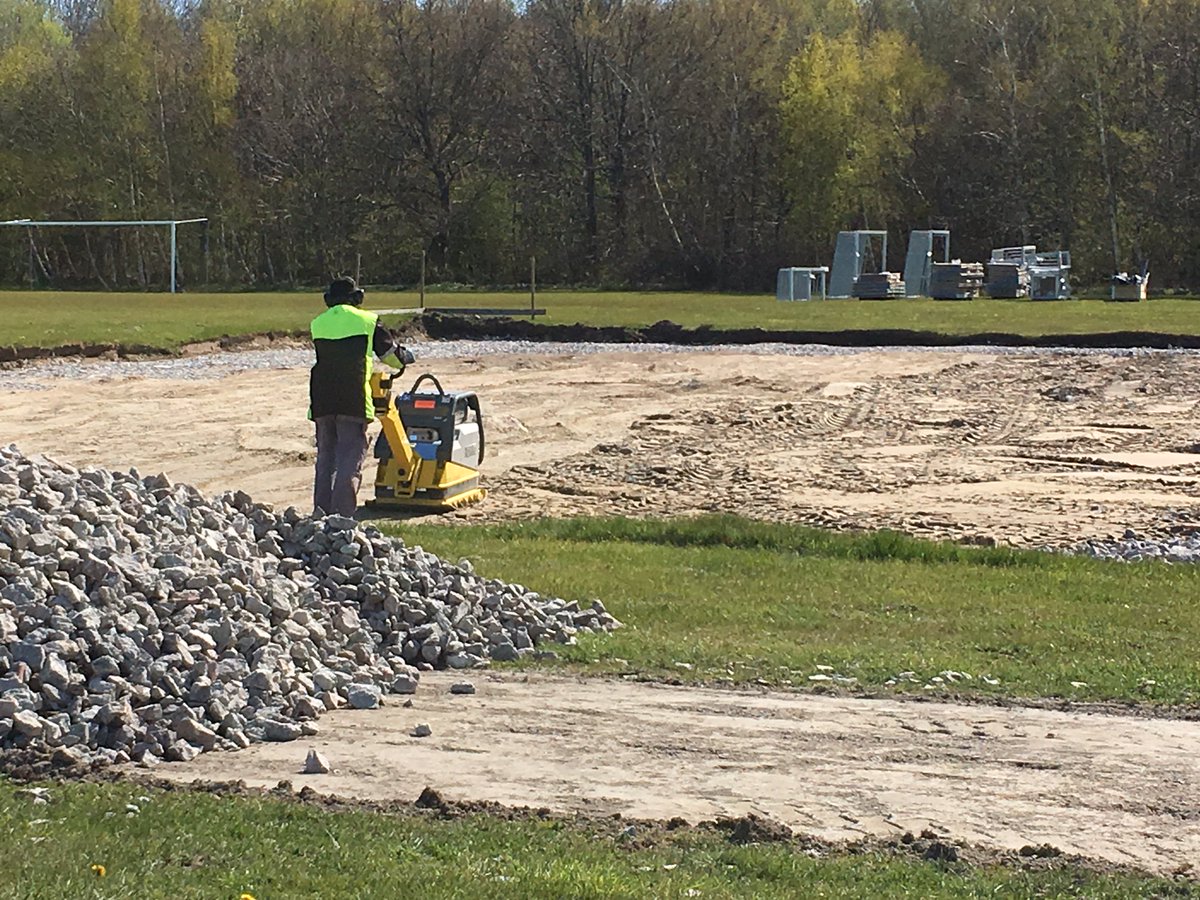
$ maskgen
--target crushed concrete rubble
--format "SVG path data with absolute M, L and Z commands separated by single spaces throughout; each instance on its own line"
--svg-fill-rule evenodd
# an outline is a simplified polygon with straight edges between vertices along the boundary
M 1132 529 L 1127 529 L 1121 539 L 1088 541 L 1077 544 L 1071 551 L 1075 554 L 1104 559 L 1137 562 L 1149 560 L 1158 560 L 1176 564 L 1200 564 L 1200 533 L 1193 526 L 1187 533 L 1172 535 L 1157 539 L 1145 536 Z
M 0 749 L 44 748 L 86 764 L 188 760 L 208 749 L 237 750 L 259 741 L 292 741 L 318 732 L 316 721 L 325 711 L 345 707 L 368 711 L 386 703 L 386 695 L 415 693 L 421 672 L 437 668 L 467 669 L 530 655 L 547 644 L 572 644 L 579 633 L 619 627 L 598 600 L 589 607 L 542 596 L 522 586 L 489 580 L 345 517 L 309 518 L 290 508 L 281 514 L 239 492 L 210 498 L 164 477 L 75 467 L 45 458 L 27 458 L 11 445 L 0 449 Z

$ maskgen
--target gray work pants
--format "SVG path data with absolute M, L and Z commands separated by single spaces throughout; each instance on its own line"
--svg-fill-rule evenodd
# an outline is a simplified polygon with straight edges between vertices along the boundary
M 314 508 L 331 514 L 353 517 L 357 507 L 357 494 L 361 481 L 361 469 L 367 453 L 367 420 L 360 417 L 338 415 L 315 418 L 317 450 L 314 491 Z

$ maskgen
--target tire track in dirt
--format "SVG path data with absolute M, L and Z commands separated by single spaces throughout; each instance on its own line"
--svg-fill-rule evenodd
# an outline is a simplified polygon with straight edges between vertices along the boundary
M 791 392 L 787 402 L 753 395 L 697 407 L 692 403 L 634 421 L 620 445 L 604 444 L 536 471 L 511 472 L 493 482 L 496 494 L 511 496 L 571 484 L 571 514 L 665 515 L 723 510 L 769 520 L 859 528 L 891 527 L 928 537 L 1024 545 L 1065 544 L 1122 533 L 1127 526 L 1157 532 L 1174 525 L 1163 516 L 1188 505 L 1200 489 L 1200 460 L 1174 451 L 1196 446 L 1200 428 L 1196 403 L 1162 416 L 1155 400 L 1199 366 L 1188 356 L 1147 356 L 1130 358 L 1001 358 L 958 364 L 937 371 L 855 383 L 821 383 Z M 464 520 L 507 518 L 505 509 L 463 512 Z M 584 491 L 588 483 L 608 490 Z M 634 494 L 611 491 L 618 484 Z

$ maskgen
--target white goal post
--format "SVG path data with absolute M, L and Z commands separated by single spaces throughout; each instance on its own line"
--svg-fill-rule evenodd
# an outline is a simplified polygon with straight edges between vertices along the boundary
M 177 293 L 177 228 L 181 225 L 204 223 L 209 222 L 208 218 L 190 218 L 186 219 L 90 221 L 53 221 L 22 219 L 0 221 L 0 227 L 21 227 L 28 228 L 51 227 L 131 227 L 150 226 L 169 227 L 171 260 L 170 265 L 170 293 Z

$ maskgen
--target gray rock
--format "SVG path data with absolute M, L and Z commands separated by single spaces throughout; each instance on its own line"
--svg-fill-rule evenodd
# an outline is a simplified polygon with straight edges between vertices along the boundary
M 334 691 L 338 689 L 340 685 L 340 680 L 337 673 L 329 669 L 320 669 L 313 673 L 313 681 L 316 688 L 322 691 Z
M 202 751 L 198 748 L 182 740 L 178 740 L 171 744 L 166 750 L 165 757 L 168 761 L 177 762 L 189 762 L 196 758 Z
M 203 750 L 210 750 L 216 745 L 218 737 L 216 731 L 193 719 L 183 718 L 176 723 L 174 730 L 179 737 L 190 744 L 199 747 Z
M 419 683 L 419 674 L 414 672 L 413 674 L 401 674 L 396 677 L 391 686 L 391 692 L 397 694 L 415 694 Z
M 281 719 L 268 718 L 264 720 L 260 720 L 265 740 L 272 742 L 288 742 L 296 740 L 303 736 L 303 729 L 299 724 Z
M 66 689 L 70 683 L 70 673 L 66 663 L 57 654 L 48 657 L 40 670 L 39 676 L 43 685 L 51 685 L 60 689 Z
M 307 694 L 302 694 L 295 699 L 291 708 L 292 716 L 301 720 L 316 720 L 325 710 L 325 706 L 320 700 Z
M 7 690 L 0 698 L 0 718 L 9 718 L 16 712 L 20 710 L 37 711 L 43 708 L 43 698 L 24 686 Z
M 342 607 L 332 615 L 332 624 L 338 631 L 344 634 L 352 634 L 358 630 L 361 626 L 361 622 L 357 613 L 348 607 Z
M 30 738 L 41 738 L 45 727 L 45 721 L 35 713 L 28 710 L 20 710 L 11 716 L 13 731 Z
M 450 693 L 456 695 L 472 695 L 476 693 L 476 689 L 472 682 L 457 682 L 451 685 Z
M 303 770 L 303 774 L 328 774 L 332 771 L 332 767 L 326 758 L 315 749 L 310 749 L 306 758 Z
M 121 673 L 120 665 L 117 660 L 110 656 L 102 656 L 92 661 L 92 669 L 95 676 L 101 678 L 107 678 Z
M 494 647 L 491 654 L 493 660 L 500 662 L 514 661 L 520 658 L 517 648 L 510 642 L 505 641 Z
M 411 737 L 422 738 L 427 737 L 432 735 L 432 731 L 429 725 L 425 723 L 422 723 L 415 726 L 411 733 Z
M 22 662 L 29 666 L 32 671 L 39 671 L 45 663 L 46 655 L 44 648 L 39 645 L 25 641 L 21 641 L 10 646 L 10 652 L 13 662 Z
M 42 719 L 43 729 L 40 737 L 48 747 L 57 747 L 62 741 L 64 734 L 64 730 L 60 725 L 53 721 Z
M 379 687 L 373 684 L 356 684 L 350 685 L 347 689 L 347 701 L 352 708 L 362 710 L 375 709 L 380 705 L 381 691 Z

